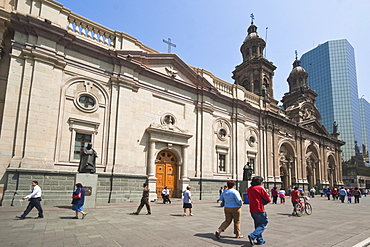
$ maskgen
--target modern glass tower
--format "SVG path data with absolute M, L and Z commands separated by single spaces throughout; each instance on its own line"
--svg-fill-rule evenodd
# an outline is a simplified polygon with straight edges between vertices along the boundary
M 345 39 L 338 40 L 328 41 L 302 55 L 301 60 L 302 67 L 308 72 L 308 86 L 315 90 L 318 95 L 316 99 L 316 105 L 322 117 L 322 123 L 330 133 L 333 131 L 333 124 L 335 120 L 338 125 L 338 133 L 340 133 L 340 139 L 347 143 L 342 147 L 343 152 L 342 157 L 345 162 L 355 155 L 355 142 L 362 151 L 362 140 L 360 110 L 358 91 L 354 50 L 350 43 Z
M 363 151 L 364 159 L 366 163 L 369 163 L 369 159 L 370 131 L 370 103 L 363 98 L 361 97 L 359 100 L 360 106 L 361 122 L 362 132 L 363 146 L 364 144 Z

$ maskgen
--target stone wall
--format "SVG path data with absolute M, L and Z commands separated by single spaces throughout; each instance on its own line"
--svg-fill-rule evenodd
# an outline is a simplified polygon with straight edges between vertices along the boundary
M 31 193 L 32 187 L 31 182 L 35 180 L 37 181 L 42 189 L 42 198 L 44 204 L 53 205 L 69 204 L 71 201 L 71 193 L 74 189 L 75 173 L 71 172 L 65 172 L 51 171 L 39 170 L 17 169 L 8 169 L 6 173 L 7 181 L 6 181 L 4 197 L 2 203 L 3 206 L 18 206 L 26 204 L 20 199 L 23 197 Z
M 99 174 L 98 180 L 98 184 L 97 205 L 101 204 L 110 203 L 117 203 L 127 201 L 139 201 L 142 195 L 142 186 L 146 181 L 146 176 L 125 175 L 121 175 L 114 174 L 116 175 L 104 174 Z
M 193 200 L 197 201 L 198 200 L 212 200 L 216 201 L 219 197 L 219 193 L 220 187 L 222 187 L 226 185 L 226 179 L 218 180 L 212 179 L 202 179 L 202 180 L 195 178 L 191 178 L 189 185 L 192 186 L 191 191 Z M 237 186 L 234 188 L 239 189 L 242 181 L 237 181 Z
M 43 195 L 42 193 L 43 204 L 48 205 L 69 205 L 71 202 L 71 194 L 75 187 L 75 178 L 76 172 L 60 171 L 33 170 L 25 169 L 7 169 L 6 175 L 7 179 L 4 196 L 1 205 L 4 206 L 19 206 L 26 205 L 26 202 L 21 200 L 21 198 L 29 194 L 32 189 L 31 182 L 35 180 L 37 181 L 42 189 Z M 142 194 L 142 185 L 146 180 L 146 176 L 124 175 L 121 174 L 112 176 L 109 174 L 98 174 L 97 205 L 127 201 L 139 201 Z
M 32 191 L 31 181 L 37 180 L 42 190 L 42 203 L 46 205 L 63 206 L 70 205 L 71 201 L 71 194 L 74 189 L 75 179 L 76 172 L 60 171 L 33 170 L 27 169 L 12 169 L 8 168 L 6 173 L 7 181 L 5 187 L 5 191 L 3 200 L 1 206 L 24 206 L 28 203 L 20 199 L 28 194 Z M 146 176 L 140 175 L 114 174 L 98 174 L 98 178 L 97 199 L 96 204 L 101 205 L 131 201 L 139 202 L 142 195 L 142 186 L 147 180 Z M 226 180 L 219 180 L 201 179 L 192 178 L 190 182 L 193 199 L 196 201 L 203 200 L 217 200 L 219 197 L 219 189 L 226 184 Z M 238 182 L 238 189 L 240 186 L 240 182 Z M 199 192 L 202 188 L 202 193 Z

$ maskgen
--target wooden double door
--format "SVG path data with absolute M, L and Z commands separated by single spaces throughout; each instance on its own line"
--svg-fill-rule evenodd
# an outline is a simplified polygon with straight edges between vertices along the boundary
M 161 193 L 165 186 L 167 186 L 167 188 L 170 192 L 170 197 L 178 197 L 177 184 L 177 161 L 175 156 L 171 152 L 167 151 L 161 151 L 158 155 L 156 161 L 156 176 L 157 180 L 156 185 L 156 189 L 157 197 L 161 199 Z

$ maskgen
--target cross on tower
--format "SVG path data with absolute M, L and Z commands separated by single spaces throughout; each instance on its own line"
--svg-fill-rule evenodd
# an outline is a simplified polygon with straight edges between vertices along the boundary
M 295 50 L 296 60 L 298 59 L 298 54 L 297 50 Z
M 253 13 L 250 15 L 251 19 L 251 24 L 253 24 L 255 17 L 254 19 L 254 14 Z
M 169 37 L 168 40 L 163 39 L 163 42 L 167 44 L 168 44 L 168 53 L 171 53 L 171 46 L 176 47 L 176 45 L 172 43 L 171 44 L 171 40 Z

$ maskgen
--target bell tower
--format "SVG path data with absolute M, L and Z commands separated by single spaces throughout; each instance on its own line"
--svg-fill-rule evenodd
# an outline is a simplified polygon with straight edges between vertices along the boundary
M 297 50 L 296 52 L 296 58 L 293 64 L 293 68 L 289 75 L 287 79 L 289 86 L 289 92 L 285 93 L 281 102 L 283 103 L 283 107 L 289 114 L 290 118 L 294 119 L 295 121 L 300 122 L 314 119 L 321 120 L 321 117 L 315 105 L 315 101 L 318 94 L 310 88 L 307 83 L 308 74 L 302 66 L 301 67 L 300 61 L 297 56 Z
M 273 98 L 273 79 L 274 71 L 276 68 L 273 63 L 264 58 L 264 54 L 263 54 L 266 43 L 262 38 L 257 32 L 257 26 L 254 25 L 254 18 L 253 13 L 251 16 L 252 20 L 250 25 L 247 31 L 248 33 L 240 49 L 243 58 L 243 62 L 234 69 L 233 74 L 233 79 L 235 80 L 235 84 L 238 84 L 242 86 L 248 91 L 260 96 L 267 100 L 267 99 L 272 100 Z

